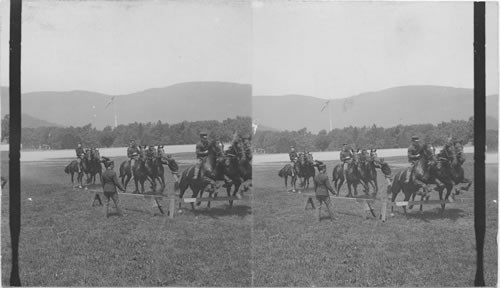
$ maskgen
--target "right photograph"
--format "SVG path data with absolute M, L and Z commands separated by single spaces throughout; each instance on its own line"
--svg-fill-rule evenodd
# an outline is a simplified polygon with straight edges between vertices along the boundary
M 344 287 L 349 286 L 439 286 L 454 287 L 473 286 L 476 269 L 476 245 L 474 220 L 474 2 L 357 2 L 253 1 L 252 119 L 253 123 L 252 268 L 252 286 Z M 484 252 L 484 278 L 487 286 L 496 286 L 498 266 L 497 232 L 498 228 L 498 4 L 486 3 L 486 176 L 486 230 Z

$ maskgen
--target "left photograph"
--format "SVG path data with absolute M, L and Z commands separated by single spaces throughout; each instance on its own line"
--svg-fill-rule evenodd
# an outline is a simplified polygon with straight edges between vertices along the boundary
M 19 274 L 24 286 L 252 286 L 251 260 L 253 219 L 251 206 L 252 168 L 252 137 L 254 133 L 252 122 L 252 10 L 250 1 L 24 1 L 22 9 L 21 88 L 21 230 L 19 246 Z M 1 244 L 2 285 L 8 286 L 11 269 L 11 242 L 9 222 L 9 2 L 0 2 L 1 148 L 2 209 Z

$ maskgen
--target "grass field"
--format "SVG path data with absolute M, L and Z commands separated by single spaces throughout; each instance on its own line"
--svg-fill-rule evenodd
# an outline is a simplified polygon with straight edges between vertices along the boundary
M 405 217 L 401 208 L 395 211 L 395 216 L 383 223 L 367 216 L 359 203 L 333 199 L 335 214 L 340 219 L 330 222 L 324 210 L 322 222 L 316 222 L 315 213 L 312 209 L 304 211 L 304 197 L 299 194 L 285 192 L 283 179 L 278 178 L 277 173 L 284 163 L 254 166 L 254 186 L 252 208 L 254 219 L 252 248 L 254 273 L 254 285 L 259 286 L 465 286 L 473 286 L 476 264 L 473 203 L 448 205 L 443 216 L 439 214 L 439 206 L 424 206 L 423 214 L 414 209 Z M 487 229 L 485 247 L 485 276 L 487 285 L 496 286 L 497 276 L 497 252 L 496 237 L 498 225 L 497 206 L 492 200 L 497 200 L 498 172 L 496 165 L 487 167 Z M 385 158 L 392 167 L 406 165 L 404 157 Z M 467 176 L 473 179 L 473 165 L 469 161 L 465 167 Z M 383 176 L 379 175 L 379 191 L 387 191 Z M 336 161 L 327 162 L 329 178 Z M 473 197 L 473 188 L 466 194 L 461 197 Z M 380 202 L 376 202 L 375 211 L 380 214 Z M 348 193 L 345 187 L 341 191 L 342 196 Z M 437 192 L 430 199 L 438 199 Z M 474 159 L 470 154 L 466 159 Z M 393 172 L 402 168 L 393 168 Z M 402 199 L 402 193 L 397 199 Z
M 20 274 L 23 286 L 251 286 L 251 236 L 252 214 L 249 201 L 236 201 L 232 210 L 227 210 L 227 202 L 212 202 L 212 209 L 199 208 L 192 213 L 186 203 L 184 214 L 173 220 L 153 214 L 158 211 L 151 202 L 132 198 L 121 198 L 121 205 L 126 216 L 105 218 L 104 207 L 90 207 L 90 194 L 82 190 L 72 189 L 68 175 L 64 174 L 63 167 L 69 161 L 22 163 L 22 224 L 20 246 Z M 8 222 L 8 191 L 4 191 L 2 198 L 2 286 L 8 286 L 11 266 L 10 234 Z M 168 185 L 168 194 L 173 194 L 173 178 L 167 171 Z M 2 171 L 8 171 L 8 163 L 3 161 Z M 129 184 L 128 191 L 134 188 Z
M 155 210 L 151 202 L 133 198 L 121 199 L 126 216 L 105 218 L 103 207 L 89 207 L 90 193 L 72 188 L 68 176 L 62 170 L 69 160 L 22 163 L 22 225 L 20 247 L 20 273 L 23 286 L 297 286 L 472 286 L 475 273 L 475 245 L 473 203 L 449 205 L 442 217 L 438 212 L 438 206 L 425 206 L 422 215 L 415 210 L 405 216 L 400 209 L 384 223 L 368 217 L 359 204 L 332 199 L 338 221 L 329 221 L 326 217 L 318 224 L 313 210 L 303 211 L 304 197 L 298 194 L 286 193 L 283 188 L 283 180 L 276 174 L 284 163 L 254 165 L 254 187 L 249 200 L 237 201 L 230 211 L 225 202 L 213 202 L 210 210 L 199 208 L 193 212 L 186 203 L 185 212 L 174 220 L 154 214 Z M 496 286 L 497 272 L 497 204 L 491 200 L 497 200 L 497 165 L 487 165 L 487 228 L 485 252 L 486 284 Z M 2 285 L 8 286 L 11 256 L 8 217 L 8 191 L 4 191 L 2 198 Z M 393 167 L 404 164 L 404 158 L 385 158 Z M 473 177 L 473 163 L 466 162 L 466 176 Z M 175 155 L 185 167 L 191 155 Z M 167 172 L 169 194 L 173 193 L 173 177 Z M 7 155 L 2 154 L 2 171 L 8 171 Z M 380 174 L 379 189 L 384 192 L 387 185 Z M 335 162 L 327 162 L 329 176 Z M 376 212 L 380 214 L 380 204 L 376 203 Z M 461 197 L 473 197 L 472 191 Z

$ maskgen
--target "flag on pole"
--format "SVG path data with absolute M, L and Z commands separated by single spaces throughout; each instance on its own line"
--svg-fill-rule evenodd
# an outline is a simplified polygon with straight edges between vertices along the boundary
M 106 104 L 105 109 L 106 109 L 113 103 L 115 96 L 112 96 L 109 102 Z
M 252 123 L 253 134 L 255 135 L 256 131 L 257 131 L 258 125 L 256 123 Z
M 329 99 L 328 101 L 326 101 L 323 107 L 320 112 L 324 111 L 325 108 L 329 105 L 330 101 Z

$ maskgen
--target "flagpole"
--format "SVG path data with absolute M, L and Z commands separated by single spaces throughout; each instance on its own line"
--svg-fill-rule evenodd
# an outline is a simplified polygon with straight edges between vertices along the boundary
M 117 126 L 117 118 L 116 107 L 115 100 L 113 97 L 113 102 L 114 118 L 114 127 L 116 130 Z
M 329 128 L 330 128 L 329 132 L 333 131 L 332 130 L 332 122 L 331 107 L 331 97 L 328 104 L 329 108 L 328 106 L 329 112 Z

